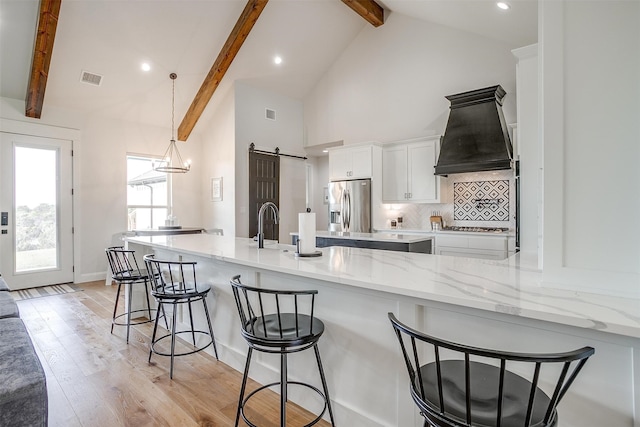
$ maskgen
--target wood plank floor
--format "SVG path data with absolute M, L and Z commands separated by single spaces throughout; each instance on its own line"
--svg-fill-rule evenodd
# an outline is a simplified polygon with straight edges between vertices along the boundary
M 242 374 L 203 352 L 177 358 L 173 381 L 169 379 L 169 358 L 154 355 L 151 365 L 147 362 L 152 323 L 131 327 L 130 343 L 126 343 L 126 328 L 118 325 L 110 335 L 111 317 L 117 286 L 107 286 L 102 281 L 81 284 L 82 291 L 68 294 L 31 299 L 18 302 L 21 315 L 30 333 L 46 374 L 49 400 L 49 426 L 233 426 Z M 262 427 L 279 425 L 279 394 L 268 392 L 257 396 L 251 401 L 252 407 L 247 413 L 252 422 Z M 288 404 L 288 426 L 299 426 L 307 423 L 315 417 L 293 404 Z M 256 389 L 257 383 L 249 382 L 248 390 Z M 322 421 L 317 425 L 327 427 L 328 423 Z

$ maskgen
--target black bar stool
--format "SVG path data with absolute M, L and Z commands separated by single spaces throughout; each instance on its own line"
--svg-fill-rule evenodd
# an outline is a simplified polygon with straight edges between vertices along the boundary
M 303 427 L 313 426 L 320 421 L 324 413 L 328 410 L 332 426 L 335 426 L 333 414 L 326 381 L 317 344 L 324 331 L 324 323 L 313 315 L 316 290 L 302 291 L 293 291 L 275 290 L 251 287 L 241 284 L 239 275 L 232 278 L 231 283 L 242 327 L 241 332 L 249 346 L 239 399 L 235 423 L 237 427 L 240 417 L 251 427 L 258 427 L 248 420 L 244 413 L 244 407 L 252 396 L 263 390 L 276 385 L 280 385 L 281 406 L 280 423 L 281 427 L 286 427 L 287 384 L 294 384 L 309 388 L 317 393 L 324 401 L 322 412 L 312 421 Z M 281 373 L 280 381 L 262 386 L 253 391 L 245 398 L 245 392 L 253 349 L 262 352 L 281 355 Z M 322 384 L 323 392 L 313 385 L 287 380 L 287 354 L 305 350 L 313 347 Z M 294 312 L 286 312 L 282 309 L 292 309 Z
M 111 333 L 113 333 L 114 325 L 125 326 L 127 327 L 126 341 L 129 342 L 130 326 L 140 324 L 152 322 L 154 319 L 153 313 L 157 310 L 150 307 L 149 294 L 149 278 L 146 271 L 140 270 L 133 250 L 127 250 L 122 246 L 113 246 L 105 249 L 109 265 L 112 275 L 112 280 L 118 284 L 116 299 L 112 318 Z M 145 288 L 146 304 L 146 309 L 131 310 L 132 294 L 132 289 L 134 284 L 143 284 Z M 121 288 L 123 284 L 128 288 L 128 302 L 124 312 L 118 315 L 117 312 Z M 130 316 L 134 313 L 141 313 L 146 312 L 148 318 L 144 319 L 138 318 L 133 323 Z M 123 317 L 127 317 L 124 322 L 118 320 Z
M 207 295 L 211 289 L 210 285 L 198 284 L 196 280 L 196 262 L 182 261 L 164 261 L 155 259 L 153 254 L 143 256 L 150 277 L 152 281 L 152 294 L 160 307 L 166 304 L 172 305 L 172 324 L 169 332 L 163 336 L 157 337 L 159 315 L 156 316 L 151 342 L 149 356 L 149 363 L 153 353 L 164 356 L 170 356 L 170 378 L 173 379 L 174 356 L 190 355 L 203 350 L 212 345 L 217 359 L 218 354 L 206 300 Z M 202 301 L 208 329 L 207 331 L 195 330 L 191 303 Z M 177 305 L 186 304 L 189 313 L 190 329 L 177 332 Z M 193 346 L 176 354 L 176 335 L 187 334 L 191 335 Z M 157 345 L 170 337 L 171 345 L 170 353 L 160 350 Z M 203 345 L 197 346 L 196 341 L 196 335 L 209 337 Z
M 387 313 L 400 344 L 409 375 L 411 396 L 425 419 L 424 426 L 443 427 L 459 426 L 536 427 L 547 427 L 556 426 L 558 422 L 557 406 L 590 356 L 594 354 L 594 348 L 587 347 L 564 353 L 529 354 L 497 351 L 467 346 L 439 339 L 417 331 L 400 322 L 392 313 Z M 544 366 L 550 378 L 556 378 L 554 386 L 545 392 L 539 381 Z M 525 372 L 525 366 L 530 373 L 525 378 L 506 369 L 507 362 L 520 368 L 517 372 Z M 427 363 L 420 357 L 421 351 L 431 348 L 423 354 L 433 354 L 434 361 Z

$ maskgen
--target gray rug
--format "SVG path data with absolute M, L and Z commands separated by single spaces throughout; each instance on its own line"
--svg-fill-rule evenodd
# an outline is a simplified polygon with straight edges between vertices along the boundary
M 64 284 L 60 284 L 28 289 L 12 291 L 10 292 L 14 300 L 18 301 L 49 296 L 60 295 L 73 292 L 82 291 L 78 286 L 71 283 L 66 283 Z

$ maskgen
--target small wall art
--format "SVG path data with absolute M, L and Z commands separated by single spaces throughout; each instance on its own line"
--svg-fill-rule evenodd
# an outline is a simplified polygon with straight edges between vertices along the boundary
M 215 178 L 211 178 L 211 200 L 214 201 L 222 201 L 223 199 L 223 179 L 222 177 L 219 177 Z

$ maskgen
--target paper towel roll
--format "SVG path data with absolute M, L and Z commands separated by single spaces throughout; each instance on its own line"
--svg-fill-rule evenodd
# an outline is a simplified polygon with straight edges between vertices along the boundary
M 298 236 L 300 243 L 299 249 L 301 254 L 310 254 L 316 252 L 316 217 L 315 213 L 306 212 L 308 213 L 299 213 L 299 234 Z

